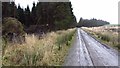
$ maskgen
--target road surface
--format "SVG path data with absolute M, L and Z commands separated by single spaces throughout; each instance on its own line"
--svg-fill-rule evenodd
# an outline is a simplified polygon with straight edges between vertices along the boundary
M 66 58 L 65 63 L 62 65 L 67 66 L 118 66 L 118 54 L 117 50 L 115 50 L 107 46 L 100 43 L 93 38 L 84 31 L 82 29 L 78 28 L 77 29 L 77 36 L 76 36 L 74 44 L 71 48 L 69 52 L 67 57 Z

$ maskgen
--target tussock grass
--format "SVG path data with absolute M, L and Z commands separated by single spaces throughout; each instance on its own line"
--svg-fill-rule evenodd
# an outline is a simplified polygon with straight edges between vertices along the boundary
M 120 39 L 119 41 L 120 37 L 118 36 L 119 32 L 117 32 L 109 31 L 109 27 L 107 30 L 103 28 L 99 29 L 101 27 L 95 27 L 94 29 L 90 28 L 82 28 L 89 33 L 94 37 L 101 41 L 102 42 L 115 48 L 116 49 L 120 50 L 120 43 L 119 45 Z
M 3 62 L 1 63 L 5 66 L 10 66 L 8 65 L 17 66 L 40 66 L 38 65 L 42 66 L 44 65 L 45 66 L 54 66 L 52 65 L 57 66 L 62 65 L 64 61 L 65 57 L 66 56 L 68 51 L 70 47 L 69 45 L 71 44 L 71 40 L 74 36 L 75 30 L 77 29 L 69 29 L 67 30 L 62 30 L 54 32 L 52 32 L 48 33 L 39 40 L 37 36 L 33 35 L 26 35 L 26 43 L 22 44 L 12 44 L 10 43 L 5 45 L 6 47 L 4 49 L 2 60 Z

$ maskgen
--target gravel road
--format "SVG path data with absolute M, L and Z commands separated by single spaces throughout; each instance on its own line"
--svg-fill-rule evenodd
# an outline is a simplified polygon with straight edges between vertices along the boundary
M 117 50 L 115 50 L 112 48 L 108 46 L 104 45 L 100 43 L 89 35 L 84 31 L 82 29 L 78 28 L 77 29 L 77 34 L 75 40 L 75 41 L 69 52 L 68 56 L 67 56 L 64 64 L 62 65 L 67 66 L 118 66 L 118 54 Z

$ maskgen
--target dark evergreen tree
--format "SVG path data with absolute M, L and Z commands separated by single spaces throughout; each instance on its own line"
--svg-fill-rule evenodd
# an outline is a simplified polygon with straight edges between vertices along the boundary
M 10 17 L 12 17 L 16 18 L 17 16 L 17 8 L 14 2 L 11 2 L 10 7 L 10 15 L 11 13 Z
M 36 9 L 35 2 L 33 2 L 33 5 L 31 13 L 31 19 L 32 17 L 31 21 L 32 21 L 31 25 L 37 24 L 36 23 Z
M 17 8 L 14 2 L 2 2 L 2 18 L 7 17 L 17 17 Z
M 79 27 L 83 27 L 81 26 L 86 27 L 96 27 L 105 25 L 109 24 L 109 22 L 101 20 L 98 20 L 94 18 L 89 20 L 87 19 L 82 19 L 82 17 L 77 25 Z
M 26 9 L 25 7 L 25 26 L 28 27 L 30 26 L 31 22 L 30 10 L 28 4 Z
M 21 5 L 18 5 L 17 12 L 18 13 L 17 17 L 20 22 L 22 22 L 23 25 L 25 25 L 25 17 L 24 10 L 19 6 Z
M 57 7 L 56 5 L 55 14 L 55 24 L 57 29 L 66 29 L 74 26 L 76 22 L 76 20 L 73 14 L 71 4 L 70 2 L 60 2 L 62 3 L 58 3 Z
M 31 26 L 36 25 L 34 26 L 39 26 L 40 28 L 35 27 L 36 30 L 34 31 L 40 30 L 40 29 L 44 31 L 50 30 L 48 31 L 62 29 L 67 29 L 73 27 L 75 27 L 76 23 L 76 19 L 72 11 L 72 7 L 71 2 L 39 2 L 35 5 L 34 1 L 33 3 L 33 6 L 31 12 L 28 5 L 23 11 L 23 8 L 20 7 L 20 5 L 18 5 L 18 8 L 15 7 L 15 5 L 14 3 L 7 3 L 4 5 L 2 6 L 6 9 L 3 9 L 3 13 L 4 11 L 3 16 L 6 17 L 16 17 L 26 28 L 24 29 L 28 29 Z M 17 11 L 13 11 L 15 10 L 15 8 L 18 10 Z M 5 12 L 8 11 L 8 13 Z

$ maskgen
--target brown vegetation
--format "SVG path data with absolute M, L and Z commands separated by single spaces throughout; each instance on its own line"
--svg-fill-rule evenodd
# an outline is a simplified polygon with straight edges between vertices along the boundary
M 90 27 L 92 28 L 83 27 L 84 31 L 85 30 L 92 35 L 97 38 L 104 43 L 118 49 L 120 49 L 120 43 L 119 45 L 120 39 L 119 35 L 120 31 L 119 32 L 120 27 L 118 26 L 103 26 L 101 27 Z
M 26 43 L 22 44 L 10 44 L 12 43 L 7 44 L 3 54 L 3 59 L 2 57 L 3 63 L 3 65 L 10 65 L 14 66 L 15 65 L 30 66 L 47 65 L 62 65 L 64 61 L 65 57 L 66 56 L 68 51 L 70 47 L 69 45 L 72 43 L 67 44 L 66 42 L 71 42 L 71 40 L 75 32 L 75 29 L 71 29 L 67 30 L 62 30 L 54 32 L 51 32 L 46 34 L 40 39 L 39 40 L 37 36 L 33 34 L 34 35 L 26 35 Z M 65 42 L 58 41 L 58 39 L 60 40 L 67 39 L 63 41 Z

